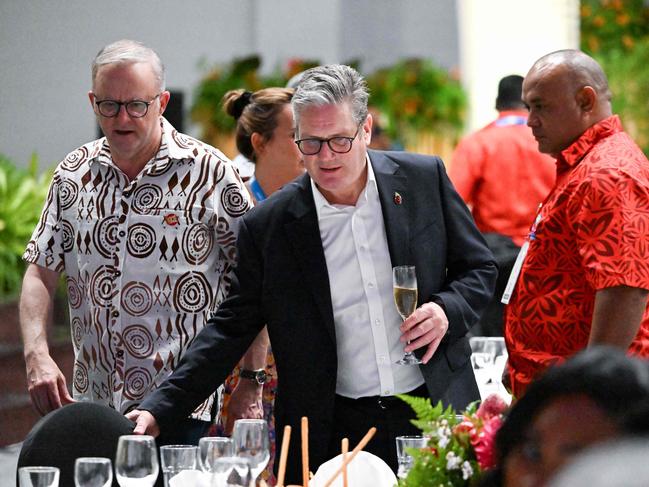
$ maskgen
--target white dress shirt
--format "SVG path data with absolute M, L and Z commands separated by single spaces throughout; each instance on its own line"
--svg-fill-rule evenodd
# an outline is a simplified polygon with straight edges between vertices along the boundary
M 355 206 L 330 204 L 311 180 L 311 182 L 328 272 L 336 335 L 338 368 L 336 394 L 352 398 L 381 395 L 386 396 L 408 392 L 420 386 L 424 381 L 419 367 L 394 363 L 404 355 L 404 344 L 399 341 L 401 334 L 399 328 L 402 322 L 394 304 L 392 282 L 392 270 L 381 206 L 375 176 L 368 156 L 368 176 L 366 184 Z

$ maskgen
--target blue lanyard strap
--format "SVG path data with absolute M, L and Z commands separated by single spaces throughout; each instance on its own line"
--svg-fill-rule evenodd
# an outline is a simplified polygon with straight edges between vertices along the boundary
M 515 125 L 525 125 L 527 122 L 527 117 L 518 115 L 509 115 L 499 119 L 494 124 L 499 127 Z
M 250 181 L 250 187 L 254 197 L 256 201 L 260 202 L 266 199 L 266 196 L 263 190 L 254 176 L 253 176 Z

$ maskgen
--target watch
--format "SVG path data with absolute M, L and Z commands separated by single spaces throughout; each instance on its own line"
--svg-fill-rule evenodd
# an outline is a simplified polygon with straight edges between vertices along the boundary
M 239 376 L 244 379 L 255 381 L 258 385 L 262 385 L 266 383 L 269 377 L 265 369 L 253 370 L 245 369 L 241 369 Z

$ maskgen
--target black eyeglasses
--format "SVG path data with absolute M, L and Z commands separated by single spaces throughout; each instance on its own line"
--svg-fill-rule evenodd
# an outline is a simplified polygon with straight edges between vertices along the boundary
M 353 137 L 336 136 L 327 139 L 313 138 L 307 138 L 294 141 L 303 155 L 314 155 L 319 153 L 325 141 L 331 151 L 340 154 L 347 153 L 351 150 L 353 142 L 357 136 L 360 130 L 362 124 L 359 125 L 355 134 Z
M 128 115 L 134 118 L 140 118 L 146 116 L 149 106 L 163 93 L 159 93 L 151 101 L 135 100 L 124 102 L 120 102 L 113 100 L 107 100 L 95 101 L 99 114 L 108 118 L 112 118 L 117 117 L 122 106 L 124 106 Z

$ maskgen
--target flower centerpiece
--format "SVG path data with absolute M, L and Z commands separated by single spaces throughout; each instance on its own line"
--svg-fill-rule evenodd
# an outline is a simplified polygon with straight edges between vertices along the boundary
M 453 487 L 474 485 L 480 478 L 483 472 L 495 466 L 495 451 L 494 447 L 495 435 L 501 425 L 507 405 L 503 398 L 496 394 L 492 394 L 481 403 L 472 403 L 463 413 L 458 414 L 451 407 L 443 408 L 440 401 L 434 408 L 429 399 L 400 395 L 399 397 L 410 405 L 418 417 L 412 423 L 422 430 L 422 434 L 429 438 L 428 447 L 420 450 L 412 450 L 413 465 L 407 476 L 399 480 L 399 487 L 431 487 L 446 486 Z

